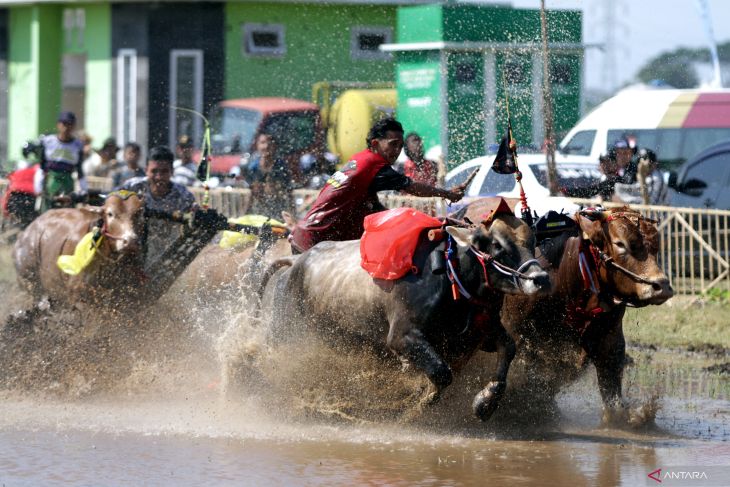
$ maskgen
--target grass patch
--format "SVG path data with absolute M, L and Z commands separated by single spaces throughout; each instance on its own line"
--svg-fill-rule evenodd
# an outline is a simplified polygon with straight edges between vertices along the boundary
M 623 323 L 624 333 L 628 342 L 643 345 L 653 345 L 658 347 L 681 348 L 701 348 L 707 345 L 730 348 L 730 301 L 703 298 L 699 299 L 681 296 L 673 299 L 661 306 L 650 306 L 638 309 L 628 308 Z

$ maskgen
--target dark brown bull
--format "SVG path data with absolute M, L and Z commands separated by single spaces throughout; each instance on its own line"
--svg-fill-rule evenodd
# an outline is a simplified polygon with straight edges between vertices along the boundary
M 517 343 L 519 350 L 527 352 L 529 369 L 547 372 L 542 377 L 549 377 L 551 370 L 557 366 L 556 360 L 565 362 L 576 356 L 569 351 L 579 352 L 579 369 L 572 363 L 564 363 L 566 371 L 580 371 L 589 359 L 595 366 L 604 409 L 604 422 L 622 421 L 627 418 L 622 398 L 621 380 L 625 359 L 625 342 L 621 323 L 627 306 L 661 305 L 674 294 L 667 276 L 657 263 L 658 235 L 655 221 L 644 218 L 636 211 L 624 207 L 608 211 L 586 211 L 575 215 L 576 228 L 542 244 L 538 250 L 539 260 L 549 270 L 553 287 L 549 295 L 529 297 L 514 295 L 506 296 L 502 314 L 502 323 Z M 552 397 L 562 385 L 575 378 L 558 373 L 538 384 L 531 384 L 531 388 Z
M 111 193 L 102 207 L 87 207 L 76 209 L 56 209 L 48 211 L 32 222 L 17 240 L 14 249 L 14 260 L 19 283 L 37 299 L 45 296 L 54 301 L 66 304 L 92 303 L 98 305 L 116 306 L 128 298 L 132 300 L 139 297 L 142 266 L 140 239 L 143 229 L 144 207 L 142 199 L 135 194 Z M 63 273 L 56 264 L 60 255 L 73 254 L 77 244 L 83 236 L 92 230 L 101 221 L 103 236 L 96 256 L 85 270 L 74 276 Z
M 511 214 L 501 213 L 496 216 L 488 229 L 481 225 L 471 229 L 446 227 L 453 241 L 457 274 L 463 292 L 459 299 L 454 298 L 448 273 L 434 273 L 434 261 L 429 257 L 439 244 L 422 238 L 412 260 L 419 271 L 393 281 L 376 281 L 360 266 L 360 241 L 322 242 L 303 254 L 290 260 L 291 266 L 278 270 L 266 285 L 263 302 L 264 318 L 275 340 L 301 329 L 314 329 L 330 339 L 357 346 L 368 344 L 379 350 L 388 350 L 426 375 L 432 386 L 421 402 L 427 404 L 437 400 L 442 390 L 452 382 L 452 371 L 458 371 L 479 348 L 498 352 L 499 362 L 498 369 L 488 384 L 476 397 L 473 404 L 475 414 L 485 421 L 493 413 L 505 389 L 507 372 L 514 353 L 514 345 L 498 322 L 503 293 L 535 293 L 549 287 L 547 275 L 534 259 L 534 237 L 529 227 Z

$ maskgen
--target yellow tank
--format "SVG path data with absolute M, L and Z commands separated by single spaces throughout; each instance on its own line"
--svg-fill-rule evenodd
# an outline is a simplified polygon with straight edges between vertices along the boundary
M 338 155 L 342 163 L 347 162 L 352 155 L 365 149 L 366 145 L 365 139 L 370 128 L 374 122 L 387 116 L 393 116 L 396 104 L 396 89 L 351 89 L 343 92 L 337 99 L 330 109 L 328 124 L 327 140 L 330 151 Z

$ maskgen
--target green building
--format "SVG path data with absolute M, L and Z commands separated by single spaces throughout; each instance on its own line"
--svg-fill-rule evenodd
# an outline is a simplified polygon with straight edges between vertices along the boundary
M 506 118 L 503 78 L 507 80 L 515 136 L 522 145 L 542 141 L 540 29 L 539 11 L 422 0 L 245 0 L 224 2 L 32 1 L 0 0 L 0 160 L 18 158 L 24 141 L 54 130 L 56 114 L 62 109 L 77 112 L 81 127 L 94 137 L 94 148 L 105 138 L 113 135 L 120 145 L 133 139 L 145 148 L 158 144 L 172 145 L 180 134 L 190 134 L 199 143 L 203 128 L 200 118 L 174 109 L 176 105 L 206 113 L 218 100 L 243 97 L 274 96 L 310 99 L 314 82 L 324 81 L 396 82 L 398 90 L 398 115 L 406 129 L 424 134 L 426 147 L 442 144 L 452 164 L 483 153 L 501 137 Z M 580 105 L 582 52 L 580 12 L 556 11 L 549 14 L 556 131 L 566 130 L 578 120 Z
M 397 18 L 397 44 L 382 46 L 385 50 L 396 53 L 396 84 L 398 92 L 397 116 L 408 130 L 415 130 L 423 136 L 425 147 L 440 144 L 450 166 L 484 154 L 502 137 L 507 125 L 507 98 L 515 137 L 519 144 L 540 147 L 544 138 L 542 95 L 543 66 L 541 50 L 540 11 L 493 5 L 483 6 L 463 5 L 451 2 L 399 8 Z M 577 11 L 548 11 L 547 17 L 555 133 L 564 133 L 578 121 L 580 115 L 583 51 L 581 43 L 581 13 Z
M 377 49 L 380 44 L 394 42 L 397 5 L 414 2 L 340 0 L 195 2 L 128 2 L 32 1 L 20 3 L 13 0 L 0 3 L 0 160 L 18 158 L 24 141 L 55 130 L 55 120 L 59 110 L 72 110 L 78 114 L 79 126 L 94 137 L 94 148 L 107 136 L 115 136 L 119 144 L 133 140 L 146 147 L 162 143 L 172 145 L 180 133 L 192 134 L 199 142 L 203 123 L 191 114 L 174 110 L 173 105 L 191 108 L 204 113 L 220 99 L 276 95 L 310 100 L 314 82 L 339 80 L 384 82 L 393 80 L 393 55 Z

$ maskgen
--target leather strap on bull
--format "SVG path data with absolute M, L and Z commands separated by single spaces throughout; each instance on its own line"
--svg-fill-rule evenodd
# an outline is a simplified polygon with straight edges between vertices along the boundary
M 578 331 L 582 336 L 587 329 L 590 322 L 605 311 L 600 302 L 600 283 L 598 279 L 598 268 L 599 262 L 596 251 L 596 247 L 589 241 L 581 238 L 579 246 L 579 270 L 584 284 L 584 288 L 580 296 L 576 299 L 567 303 L 566 316 L 566 321 L 570 326 Z

